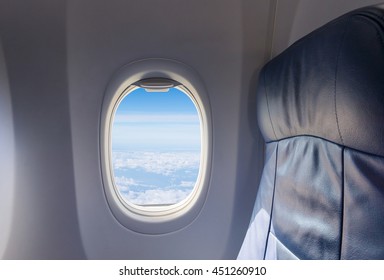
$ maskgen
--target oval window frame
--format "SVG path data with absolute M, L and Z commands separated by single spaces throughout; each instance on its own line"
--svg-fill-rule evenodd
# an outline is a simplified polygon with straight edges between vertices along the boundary
M 136 232 L 151 234 L 162 234 L 178 230 L 190 224 L 200 213 L 204 205 L 207 196 L 211 169 L 212 123 L 210 111 L 210 103 L 203 84 L 194 70 L 185 64 L 169 59 L 145 59 L 128 64 L 119 70 L 112 78 L 106 89 L 101 112 L 100 142 L 101 166 L 102 179 L 107 202 L 114 217 L 125 227 Z M 184 201 L 168 206 L 147 206 L 131 205 L 123 200 L 114 183 L 114 176 L 112 168 L 111 145 L 111 131 L 114 113 L 120 102 L 140 81 L 157 78 L 171 80 L 176 82 L 175 87 L 187 94 L 195 104 L 200 116 L 201 134 L 201 152 L 199 176 L 192 194 Z

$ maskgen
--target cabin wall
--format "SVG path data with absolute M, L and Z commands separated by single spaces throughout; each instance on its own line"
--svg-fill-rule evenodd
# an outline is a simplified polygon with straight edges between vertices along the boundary
M 0 153 L 2 157 L 0 164 L 0 258 L 15 259 L 235 259 L 248 226 L 263 164 L 264 145 L 256 121 L 255 91 L 259 70 L 269 59 L 282 51 L 297 39 L 344 12 L 379 1 L 342 0 L 338 1 L 294 0 L 209 0 L 142 0 L 138 1 L 114 0 L 44 0 L 26 1 L 0 0 Z M 100 117 L 106 88 L 118 70 L 130 63 L 145 58 L 164 58 L 179 61 L 189 66 L 200 78 L 208 95 L 213 137 L 211 170 L 206 201 L 196 219 L 181 229 L 165 234 L 141 234 L 123 226 L 113 215 L 106 200 L 101 172 L 100 137 Z
M 1 223 L 9 232 L 0 237 L 4 251 L 2 257 L 8 259 L 63 259 L 67 258 L 118 259 L 208 259 L 235 258 L 248 225 L 262 167 L 263 144 L 255 122 L 254 91 L 258 71 L 268 55 L 266 48 L 269 25 L 270 3 L 266 1 L 181 1 L 175 0 L 153 1 L 84 1 L 38 0 L 33 2 L 5 0 L 0 2 L 0 29 L 10 89 L 11 102 L 6 103 L 9 110 L 2 112 L 9 123 L 13 122 L 14 140 L 8 143 L 15 146 L 14 165 L 15 181 L 2 181 L 2 189 L 14 196 L 1 214 Z M 193 69 L 201 79 L 209 96 L 213 127 L 212 165 L 206 201 L 198 217 L 187 226 L 175 232 L 157 235 L 140 234 L 122 226 L 111 213 L 105 197 L 101 176 L 99 138 L 101 109 L 106 87 L 118 70 L 127 63 L 146 58 L 165 58 L 180 61 Z M 11 127 L 5 134 L 11 135 Z
M 276 18 L 274 36 L 274 43 L 272 51 L 272 56 L 274 57 L 285 49 L 290 45 L 302 37 L 321 26 L 343 14 L 358 8 L 379 4 L 384 2 L 381 0 L 309 0 L 278 0 L 276 12 Z
M 264 62 L 269 10 L 269 1 L 180 1 L 176 0 L 131 2 L 123 1 L 90 1 L 71 1 L 68 7 L 68 57 L 69 89 L 76 192 L 81 234 L 86 255 L 90 258 L 167 259 L 216 259 L 236 257 L 248 224 L 259 179 L 263 155 L 263 145 L 256 126 L 249 126 L 248 118 L 256 116 L 254 107 L 248 106 L 247 99 L 253 99 L 257 71 Z M 213 154 L 208 197 L 197 218 L 187 226 L 177 231 L 165 234 L 153 235 L 137 233 L 119 224 L 111 214 L 105 198 L 100 172 L 100 155 L 98 142 L 100 110 L 107 85 L 121 67 L 135 61 L 147 58 L 164 58 L 180 61 L 195 70 L 204 85 L 209 98 L 213 127 Z M 253 34 L 260 34 L 259 39 Z
M 1 114 L 9 113 L 6 119 L 12 118 L 14 135 L 14 184 L 1 185 L 2 189 L 12 188 L 13 198 L 7 212 L 0 212 L 0 215 L 12 215 L 11 227 L 4 225 L 10 232 L 3 257 L 7 259 L 58 259 L 85 258 L 80 237 L 74 183 L 68 87 L 66 61 L 66 1 L 57 0 L 51 1 L 36 0 L 38 1 L 0 1 L 0 31 L 11 96 L 12 114 L 9 109 Z

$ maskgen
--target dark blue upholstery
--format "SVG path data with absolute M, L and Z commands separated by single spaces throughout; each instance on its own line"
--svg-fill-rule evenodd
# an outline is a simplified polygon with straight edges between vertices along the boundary
M 301 39 L 267 64 L 260 73 L 258 89 L 258 116 L 259 126 L 266 142 L 266 161 L 251 222 L 239 258 L 306 259 L 384 259 L 384 12 L 381 8 L 370 7 L 351 12 L 331 22 Z

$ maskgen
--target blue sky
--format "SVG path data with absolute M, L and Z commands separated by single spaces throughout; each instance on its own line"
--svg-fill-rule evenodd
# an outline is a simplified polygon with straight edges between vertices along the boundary
M 200 150 L 200 126 L 196 108 L 188 96 L 177 89 L 173 88 L 166 92 L 147 92 L 143 89 L 138 89 L 130 93 L 123 99 L 118 108 L 115 115 L 112 134 L 112 150 L 128 150 L 132 151 L 141 150 Z
M 139 205 L 164 204 L 174 204 L 186 198 L 192 191 L 198 175 L 200 163 L 200 122 L 195 106 L 189 97 L 177 89 L 173 88 L 166 92 L 147 92 L 143 89 L 134 90 L 123 99 L 115 113 L 112 131 L 112 159 L 115 182 L 123 197 L 128 201 Z
M 175 88 L 171 88 L 168 92 L 146 92 L 145 89 L 139 88 L 130 93 L 123 100 L 120 104 L 118 110 L 118 114 L 126 112 L 140 113 L 151 114 L 196 114 L 196 110 L 194 105 L 187 95 L 179 90 Z

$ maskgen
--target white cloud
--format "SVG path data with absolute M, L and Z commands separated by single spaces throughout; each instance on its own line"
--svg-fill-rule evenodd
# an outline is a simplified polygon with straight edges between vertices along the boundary
M 120 175 L 114 177 L 116 185 L 118 186 L 120 192 L 127 201 L 138 205 L 175 204 L 187 198 L 195 185 L 195 181 L 191 178 L 191 174 L 197 174 L 200 162 L 200 152 L 142 152 L 136 151 L 134 152 L 113 152 L 112 155 L 113 168 L 115 173 Z M 129 169 L 138 169 L 131 173 Z M 185 174 L 186 178 L 182 178 L 183 174 Z M 160 176 L 166 176 L 165 178 Z
M 139 184 L 132 178 L 127 178 L 124 176 L 120 177 L 115 177 L 115 182 L 117 185 L 128 186 L 134 186 Z
M 166 176 L 168 176 L 180 170 L 184 169 L 194 169 L 199 168 L 200 160 L 200 152 L 113 152 L 112 159 L 114 169 L 134 169 L 138 168 L 142 169 L 147 172 L 152 173 L 160 174 Z M 184 182 L 185 185 L 189 182 Z
M 115 183 L 118 187 L 121 192 L 126 192 L 130 190 L 130 187 L 135 186 L 133 187 L 137 186 L 141 188 L 156 188 L 156 186 L 147 184 L 141 181 L 138 181 L 132 178 L 128 178 L 124 176 L 119 177 L 115 176 L 114 179 Z
M 196 182 L 194 181 L 182 181 L 181 180 L 180 187 L 194 187 Z

